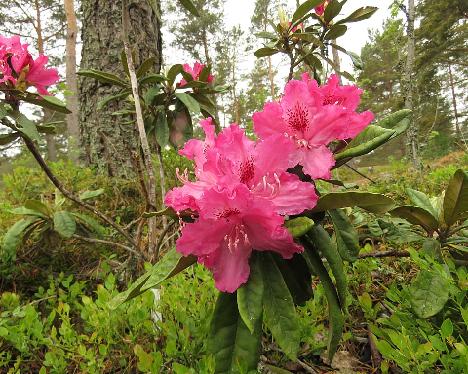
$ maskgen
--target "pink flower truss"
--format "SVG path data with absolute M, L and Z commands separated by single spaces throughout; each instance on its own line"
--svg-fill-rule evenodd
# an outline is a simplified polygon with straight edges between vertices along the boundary
M 257 134 L 263 139 L 280 134 L 286 137 L 294 147 L 293 151 L 286 155 L 288 148 L 277 148 L 277 152 L 282 152 L 284 157 L 288 158 L 291 167 L 299 164 L 303 166 L 304 172 L 313 178 L 329 179 L 335 162 L 332 152 L 327 148 L 328 144 L 336 140 L 346 140 L 354 137 L 366 127 L 374 118 L 371 112 L 356 113 L 356 109 L 359 102 L 361 91 L 355 86 L 340 86 L 337 76 L 331 76 L 326 85 L 319 87 L 316 81 L 311 79 L 308 74 L 304 74 L 301 80 L 292 80 L 286 85 L 284 95 L 280 102 L 272 102 L 265 104 L 263 112 L 258 112 L 253 115 L 254 127 Z
M 45 55 L 40 55 L 34 60 L 28 50 L 28 44 L 21 44 L 20 38 L 16 36 L 9 38 L 4 37 L 0 35 L 0 83 L 5 83 L 9 82 L 17 88 L 20 88 L 20 84 L 26 87 L 35 86 L 39 94 L 45 95 L 49 94 L 46 88 L 56 83 L 59 79 L 58 70 L 46 67 L 48 59 Z
M 322 4 L 316 7 L 315 6 L 315 11 L 318 16 L 322 16 L 324 13 L 326 8 L 329 4 L 332 1 L 330 0 L 331 1 L 326 1 Z
M 188 73 L 192 76 L 193 80 L 198 81 L 202 72 L 206 66 L 206 65 L 202 64 L 199 62 L 195 62 L 193 66 L 193 67 L 188 64 L 184 64 L 183 67 L 184 71 Z M 187 81 L 184 79 L 180 79 L 182 80 L 178 83 L 179 87 L 183 87 L 187 85 Z M 207 83 L 212 83 L 214 80 L 214 76 L 210 73 L 207 79 Z
M 253 250 L 278 252 L 285 259 L 291 258 L 294 254 L 303 251 L 302 247 L 296 244 L 289 233 L 283 226 L 284 218 L 275 213 L 275 207 L 267 200 L 255 198 L 246 186 L 241 183 L 231 188 L 211 188 L 205 192 L 199 202 L 200 210 L 200 216 L 195 223 L 185 225 L 182 230 L 182 234 L 176 244 L 177 250 L 184 255 L 195 255 L 201 263 L 213 272 L 216 286 L 222 292 L 233 292 L 248 280 L 250 272 L 249 259 Z

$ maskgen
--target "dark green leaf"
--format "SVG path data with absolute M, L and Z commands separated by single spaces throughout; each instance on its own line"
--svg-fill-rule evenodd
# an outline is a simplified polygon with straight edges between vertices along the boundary
M 445 194 L 443 206 L 445 223 L 450 226 L 459 220 L 467 219 L 468 215 L 468 174 L 465 170 L 458 169 L 450 181 Z
M 15 259 L 16 254 L 16 250 L 18 246 L 22 240 L 25 232 L 30 226 L 40 220 L 35 217 L 22 219 L 17 222 L 8 230 L 3 239 L 2 252 L 0 257 L 1 257 L 3 261 L 8 262 Z
M 117 100 L 127 98 L 130 94 L 131 96 L 131 90 L 127 90 L 115 95 L 111 95 L 106 97 L 98 102 L 97 109 L 100 110 L 101 110 L 111 102 Z
M 340 303 L 341 309 L 344 310 L 346 306 L 347 290 L 347 279 L 346 274 L 344 271 L 342 259 L 336 248 L 330 238 L 328 234 L 322 226 L 316 224 L 312 229 L 307 236 L 311 241 L 313 245 L 326 259 L 334 277 L 337 291 Z
M 78 219 L 80 221 L 88 228 L 96 233 L 100 235 L 104 235 L 106 232 L 106 228 L 99 223 L 98 221 L 91 217 L 87 215 L 79 213 L 72 213 L 72 215 Z
M 192 114 L 196 114 L 200 113 L 201 108 L 197 100 L 196 100 L 190 95 L 186 93 L 176 93 L 175 95 L 184 105 Z
M 121 79 L 117 76 L 113 74 L 92 69 L 79 70 L 78 75 L 90 78 L 92 78 L 102 83 L 103 83 L 120 86 L 120 87 L 127 88 L 129 87 L 129 84 L 125 81 Z
M 410 200 L 412 204 L 428 211 L 436 220 L 438 216 L 438 213 L 435 209 L 431 202 L 429 197 L 425 194 L 422 192 L 409 188 L 407 188 L 406 191 Z
M 413 309 L 418 317 L 423 318 L 429 318 L 434 316 L 442 310 L 449 298 L 449 281 L 442 275 L 436 271 L 426 270 L 422 270 L 410 286 L 409 290 L 411 298 L 410 301 Z
M 72 237 L 76 230 L 76 223 L 75 218 L 68 212 L 64 211 L 60 211 L 55 213 L 53 217 L 54 225 L 54 229 L 61 237 L 68 238 Z
M 258 49 L 254 54 L 257 58 L 271 56 L 277 53 L 279 53 L 280 52 L 276 49 L 264 47 L 259 49 Z
M 42 212 L 32 209 L 27 208 L 23 206 L 24 207 L 20 207 L 12 209 L 10 211 L 12 214 L 23 215 L 38 217 L 46 219 L 48 218 L 48 215 L 44 215 Z
M 341 2 L 337 0 L 334 0 L 330 2 L 326 8 L 323 16 L 325 21 L 327 24 L 337 16 L 340 12 L 343 6 L 344 2 Z
M 339 299 L 332 281 L 318 254 L 306 241 L 306 249 L 303 254 L 310 268 L 312 273 L 317 274 L 323 286 L 326 298 L 327 298 L 329 308 L 329 320 L 330 324 L 329 328 L 328 355 L 330 361 L 331 361 L 336 351 L 341 338 L 344 326 L 344 318 L 340 306 Z
M 12 133 L 4 134 L 0 134 L 0 146 L 6 145 L 11 143 L 19 138 L 20 136 L 18 132 L 14 132 Z
M 160 74 L 157 74 L 153 73 L 155 74 L 150 74 L 140 79 L 139 82 L 141 85 L 149 83 L 160 83 L 168 80 L 166 77 Z
M 295 238 L 305 235 L 313 226 L 314 225 L 314 221 L 307 217 L 298 217 L 289 220 L 285 222 L 284 226 L 287 228 L 291 235 Z
M 317 212 L 348 207 L 352 207 L 357 206 L 374 213 L 384 213 L 396 206 L 393 200 L 381 194 L 364 192 L 348 191 L 350 192 L 335 192 L 324 195 L 320 198 L 316 207 L 311 211 Z
M 236 294 L 220 293 L 217 300 L 211 326 L 209 338 L 209 351 L 215 356 L 215 374 L 244 373 L 249 373 L 257 370 L 260 354 L 262 331 L 262 319 L 257 319 L 253 333 L 250 332 L 240 316 L 237 307 Z
M 299 347 L 301 333 L 292 296 L 275 262 L 269 253 L 264 253 L 261 260 L 264 283 L 264 300 L 265 322 L 279 346 L 288 357 L 292 359 L 296 358 Z
M 311 11 L 317 6 L 324 2 L 324 0 L 307 0 L 299 6 L 296 10 L 293 15 L 292 21 L 293 23 L 301 18 Z
M 270 39 L 275 40 L 277 37 L 277 35 L 269 32 L 259 32 L 254 34 L 256 35 L 254 36 L 261 38 Z
M 17 129 L 25 135 L 30 139 L 34 141 L 38 141 L 40 140 L 40 136 L 35 124 L 24 115 L 22 113 L 18 113 L 16 117 L 15 117 Z
M 413 224 L 422 226 L 427 232 L 434 232 L 439 226 L 438 221 L 433 217 L 431 213 L 422 208 L 414 206 L 401 206 L 393 209 L 389 212 L 391 215 L 405 219 L 409 222 Z
M 27 209 L 35 210 L 36 211 L 41 213 L 45 217 L 50 217 L 51 212 L 49 208 L 45 204 L 40 201 L 36 200 L 27 200 L 24 205 Z
M 330 210 L 329 213 L 331 217 L 333 222 L 336 239 L 337 248 L 340 255 L 342 259 L 351 262 L 356 261 L 358 255 L 360 250 L 359 240 L 359 236 L 357 232 L 352 225 L 348 217 L 342 209 L 338 209 L 336 210 Z
M 196 257 L 191 256 L 187 257 L 183 257 L 173 248 L 157 263 L 147 272 L 136 280 L 126 291 L 119 294 L 110 301 L 109 306 L 111 309 L 115 309 L 125 302 L 134 298 L 148 290 L 157 286 L 164 281 L 174 276 L 192 265 L 196 262 Z
M 355 11 L 350 15 L 344 19 L 339 21 L 338 23 L 348 23 L 361 21 L 370 18 L 378 9 L 378 7 L 367 6 L 358 9 Z
M 245 324 L 252 334 L 255 332 L 255 328 L 261 320 L 263 311 L 263 301 L 264 287 L 259 255 L 255 252 L 250 261 L 250 275 L 247 283 L 237 290 L 237 302 L 240 315 Z
M 387 116 L 378 122 L 378 126 L 389 129 L 393 129 L 402 121 L 407 118 L 411 115 L 412 111 L 407 109 L 403 109 L 403 110 L 398 111 L 391 114 Z
M 162 109 L 158 110 L 156 118 L 154 123 L 156 139 L 160 147 L 164 148 L 169 142 L 169 139 L 170 133 L 165 110 L 162 108 Z
M 325 40 L 333 40 L 338 38 L 342 36 L 346 33 L 347 29 L 347 26 L 338 24 L 334 24 L 329 30 L 325 36 Z
M 181 74 L 183 70 L 183 66 L 180 64 L 176 64 L 172 66 L 171 67 L 167 74 L 167 79 L 170 86 L 172 86 L 174 83 L 177 76 L 177 75 Z
M 197 8 L 191 0 L 178 0 L 183 7 L 192 14 L 197 17 L 201 16 Z
M 153 56 L 144 61 L 140 66 L 136 72 L 137 78 L 141 78 L 142 77 L 155 66 L 156 62 L 156 58 Z
M 72 112 L 66 108 L 63 102 L 56 98 L 52 96 L 42 96 L 37 94 L 28 93 L 21 99 L 29 103 L 40 106 L 47 109 L 66 114 L 70 114 Z
M 130 77 L 130 72 L 129 72 L 127 56 L 126 55 L 125 50 L 122 50 L 120 58 L 121 64 L 124 71 L 127 77 Z
M 57 132 L 57 125 L 62 125 L 66 122 L 62 121 L 57 121 L 55 122 L 54 122 L 42 125 L 36 125 L 36 127 L 39 133 L 50 134 L 56 134 Z

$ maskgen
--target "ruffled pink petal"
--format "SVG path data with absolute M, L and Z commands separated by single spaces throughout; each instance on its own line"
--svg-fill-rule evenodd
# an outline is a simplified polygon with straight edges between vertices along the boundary
M 58 69 L 48 68 L 45 67 L 48 61 L 48 59 L 45 55 L 40 55 L 31 65 L 30 69 L 26 77 L 27 82 L 31 85 L 35 86 L 40 94 L 48 94 L 46 87 L 50 86 L 58 82 L 60 78 L 58 74 Z
M 287 126 L 283 119 L 283 110 L 280 104 L 275 102 L 269 102 L 264 105 L 264 108 L 262 112 L 257 112 L 253 114 L 254 129 L 256 134 L 261 138 L 264 139 L 272 135 L 280 134 L 284 134 L 288 131 Z
M 275 173 L 280 174 L 285 171 L 289 166 L 289 158 L 291 153 L 295 151 L 295 146 L 293 142 L 282 134 L 275 134 L 257 143 L 255 149 L 255 167 L 258 171 L 254 174 L 258 176 L 263 176 L 268 174 L 272 175 Z M 260 182 L 260 180 L 256 179 L 256 183 Z
M 303 149 L 299 151 L 300 159 L 298 163 L 302 165 L 304 173 L 308 175 L 313 179 L 331 179 L 331 169 L 335 164 L 335 160 L 332 153 L 328 148 L 324 146 L 319 147 L 310 149 Z
M 240 222 L 244 213 L 251 210 L 250 206 L 253 200 L 253 196 L 249 189 L 244 184 L 239 184 L 229 187 L 224 188 L 220 186 L 208 190 L 204 193 L 203 197 L 198 203 L 201 211 L 200 216 L 207 219 L 227 219 L 231 222 L 238 223 Z
M 374 118 L 374 114 L 370 111 L 366 111 L 361 113 L 356 113 L 354 112 L 349 115 L 346 130 L 341 137 L 338 137 L 338 139 L 347 139 L 356 137 L 362 131 L 372 122 Z
M 313 125 L 304 134 L 310 145 L 320 146 L 321 145 L 326 145 L 337 139 L 341 139 L 347 130 L 346 123 L 348 112 L 342 107 L 329 105 L 322 107 L 320 111 L 316 112 L 312 121 Z
M 193 211 L 197 211 L 199 210 L 197 202 L 202 196 L 206 189 L 212 187 L 201 182 L 190 182 L 185 184 L 181 187 L 177 187 L 171 190 L 166 194 L 164 202 L 166 206 L 171 207 L 178 212 L 183 211 L 189 209 Z

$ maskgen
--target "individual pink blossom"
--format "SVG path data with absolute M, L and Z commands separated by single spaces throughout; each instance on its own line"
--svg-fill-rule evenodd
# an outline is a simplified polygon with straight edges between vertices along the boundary
M 289 232 L 283 227 L 284 218 L 277 214 L 273 205 L 267 200 L 256 198 L 243 183 L 231 188 L 213 188 L 205 192 L 199 203 L 200 207 L 200 216 L 195 223 L 186 224 L 183 228 L 181 237 L 177 240 L 176 247 L 179 252 L 184 255 L 194 255 L 198 257 L 198 261 L 204 265 L 213 272 L 216 286 L 222 292 L 233 292 L 248 280 L 250 272 L 249 259 L 253 250 L 262 251 L 273 251 L 279 253 L 284 259 L 289 259 L 296 253 L 302 252 L 303 248 L 295 243 Z
M 264 111 L 253 114 L 254 127 L 256 132 L 262 139 L 281 134 L 294 145 L 294 149 L 291 153 L 283 152 L 281 148 L 277 148 L 277 152 L 282 152 L 283 156 L 288 158 L 291 167 L 299 164 L 303 166 L 304 172 L 314 179 L 318 178 L 327 179 L 331 178 L 331 170 L 335 162 L 332 152 L 326 146 L 333 141 L 350 139 L 355 136 L 367 126 L 373 120 L 373 114 L 369 112 L 359 113 L 355 111 L 361 92 L 358 88 L 347 86 L 339 86 L 336 77 L 332 76 L 325 86 L 319 87 L 316 81 L 311 79 L 308 74 L 304 74 L 301 81 L 292 79 L 286 86 L 284 95 L 280 102 L 272 102 L 265 104 Z
M 200 78 L 200 76 L 203 71 L 206 67 L 206 65 L 202 64 L 198 61 L 194 63 L 193 67 L 188 64 L 184 64 L 183 66 L 183 70 L 187 73 L 188 73 L 192 76 L 193 80 L 198 81 Z M 209 74 L 206 82 L 211 84 L 214 80 L 214 76 L 211 74 Z M 188 82 L 184 79 L 180 79 L 182 80 L 178 83 L 179 87 L 184 87 Z
M 184 185 L 169 192 L 166 196 L 165 203 L 178 211 L 189 209 L 193 211 L 198 211 L 197 202 L 206 190 L 212 187 L 229 187 L 240 183 L 246 185 L 251 192 L 257 197 L 271 201 L 279 214 L 298 214 L 315 206 L 318 198 L 313 185 L 300 181 L 298 177 L 286 172 L 289 165 L 289 159 L 281 152 L 277 152 L 276 148 L 281 148 L 284 152 L 289 153 L 293 151 L 294 147 L 288 139 L 281 135 L 273 136 L 261 142 L 255 142 L 247 138 L 244 132 L 236 125 L 232 125 L 217 136 L 214 135 L 214 127 L 210 120 L 201 122 L 206 134 L 206 141 L 190 140 L 180 153 L 195 161 L 195 173 L 197 180 L 193 182 L 186 177 L 180 177 Z
M 322 16 L 324 13 L 326 8 L 331 2 L 331 0 L 327 1 L 324 1 L 324 3 L 316 7 L 315 6 L 315 11 L 318 16 Z
M 53 68 L 47 68 L 46 65 L 48 61 L 48 57 L 41 55 L 33 61 L 29 63 L 29 69 L 26 75 L 25 79 L 28 86 L 34 86 L 37 90 L 39 94 L 44 95 L 50 95 L 46 88 L 58 82 L 60 78 L 57 69 Z

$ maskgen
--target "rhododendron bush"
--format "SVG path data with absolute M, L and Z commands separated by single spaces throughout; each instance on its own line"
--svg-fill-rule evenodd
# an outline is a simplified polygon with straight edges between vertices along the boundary
M 241 126 L 234 124 L 221 129 L 212 96 L 224 92 L 228 88 L 218 85 L 210 67 L 199 62 L 170 66 L 163 74 L 150 71 L 151 62 L 143 62 L 137 71 L 125 54 L 122 60 L 128 73 L 126 77 L 90 69 L 78 73 L 83 77 L 119 87 L 117 94 L 102 101 L 102 107 L 115 100 L 123 101 L 125 108 L 114 114 L 131 123 L 141 115 L 140 135 L 154 135 L 160 148 L 175 146 L 180 154 L 193 162 L 193 172 L 176 170 L 180 185 L 165 194 L 165 210 L 145 213 L 145 219 L 164 215 L 180 228 L 175 247 L 162 256 L 158 254 L 148 259 L 155 262 L 151 269 L 109 303 L 113 309 L 198 262 L 212 272 L 216 287 L 220 292 L 213 318 L 209 345 L 215 358 L 217 373 L 248 372 L 257 369 L 264 325 L 282 350 L 289 358 L 295 358 L 300 348 L 301 335 L 295 309 L 313 296 L 312 277 L 318 277 L 323 284 L 329 308 L 328 356 L 332 358 L 340 341 L 347 307 L 347 287 L 343 261 L 355 261 L 359 250 L 358 236 L 343 208 L 356 205 L 374 213 L 383 213 L 395 207 L 393 200 L 378 194 L 342 191 L 325 194 L 317 188 L 317 180 L 343 186 L 340 181 L 332 180 L 332 171 L 355 157 L 368 153 L 404 132 L 408 124 L 408 111 L 397 112 L 372 125 L 374 114 L 358 108 L 362 91 L 353 83 L 342 83 L 341 79 L 353 77 L 335 67 L 326 52 L 331 42 L 346 32 L 346 24 L 369 18 L 376 9 L 372 7 L 360 8 L 347 17 L 337 20 L 344 1 L 309 1 L 300 5 L 291 18 L 281 11 L 277 27 L 259 36 L 269 41 L 254 54 L 259 58 L 283 53 L 290 61 L 290 73 L 281 96 L 265 103 L 263 109 L 253 115 L 254 138 L 248 137 Z M 18 37 L 0 37 L 0 90 L 5 95 L 0 101 L 0 120 L 10 130 L 0 138 L 4 143 L 22 139 L 52 181 L 67 198 L 87 209 L 119 233 L 132 253 L 140 250 L 128 233 L 109 218 L 64 189 L 47 168 L 36 147 L 42 128 L 31 121 L 21 111 L 23 101 L 65 113 L 67 109 L 57 98 L 49 96 L 49 87 L 59 80 L 57 70 L 46 67 L 48 57 L 40 56 L 34 58 Z M 193 139 L 193 122 L 199 123 L 204 132 L 204 139 Z M 69 239 L 75 231 L 60 231 L 52 221 L 50 226 Z M 336 69 L 334 74 L 326 74 L 325 63 Z M 307 72 L 298 76 L 298 67 Z M 341 46 L 340 50 L 357 60 Z

